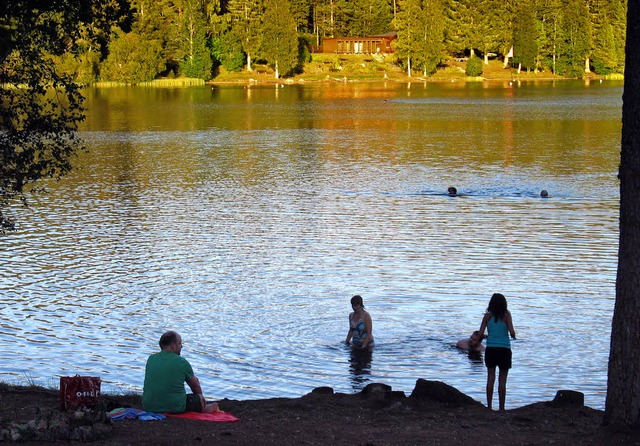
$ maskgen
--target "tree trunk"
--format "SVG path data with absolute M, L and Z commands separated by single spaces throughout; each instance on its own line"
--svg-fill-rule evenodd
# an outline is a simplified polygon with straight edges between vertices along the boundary
M 274 68 L 275 68 L 275 78 L 278 79 L 279 79 L 279 72 L 278 65 L 278 61 L 276 60 Z
M 411 59 L 409 56 L 407 59 L 407 73 L 408 77 L 411 77 Z
M 330 21 L 331 37 L 335 37 L 334 32 L 334 3 L 332 0 L 330 3 Z
M 521 69 L 522 65 L 521 63 L 518 63 L 517 74 L 520 74 L 521 73 Z
M 251 55 L 247 53 L 247 70 L 248 72 L 252 72 L 253 71 L 251 63 Z
M 585 61 L 585 73 L 589 73 L 591 72 L 590 67 L 590 59 L 588 56 Z
M 509 65 L 509 61 L 512 56 L 513 58 L 513 46 L 511 46 L 511 47 L 507 54 L 504 58 L 503 68 L 506 69 Z
M 316 36 L 316 46 L 320 46 L 319 29 L 319 27 L 317 23 L 317 5 L 313 7 L 313 27 L 314 33 Z
M 620 185 L 620 233 L 616 287 L 616 298 L 612 326 L 608 373 L 607 394 L 603 424 L 640 427 L 640 1 L 628 1 L 625 78 L 623 96 L 621 160 L 619 173 Z

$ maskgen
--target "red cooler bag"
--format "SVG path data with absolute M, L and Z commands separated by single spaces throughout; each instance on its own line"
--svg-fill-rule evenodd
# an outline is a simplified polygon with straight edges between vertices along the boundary
M 99 377 L 82 376 L 77 375 L 75 376 L 60 377 L 60 406 L 61 410 L 74 410 L 80 407 L 95 407 L 99 401 L 101 381 Z

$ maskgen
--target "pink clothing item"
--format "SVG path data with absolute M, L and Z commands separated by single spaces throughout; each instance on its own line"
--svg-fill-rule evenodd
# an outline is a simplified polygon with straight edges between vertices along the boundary
M 235 422 L 241 420 L 228 412 L 224 412 L 219 412 L 208 413 L 192 412 L 186 412 L 177 414 L 171 413 L 165 413 L 166 417 L 171 417 L 198 420 L 216 422 Z

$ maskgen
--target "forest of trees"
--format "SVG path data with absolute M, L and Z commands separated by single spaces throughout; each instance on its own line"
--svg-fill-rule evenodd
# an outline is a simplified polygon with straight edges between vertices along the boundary
M 310 57 L 309 48 L 320 45 L 324 37 L 360 37 L 396 33 L 398 37 L 394 42 L 398 62 L 411 75 L 411 68 L 426 76 L 435 72 L 437 66 L 451 56 L 480 56 L 486 64 L 489 57 L 498 57 L 504 60 L 505 67 L 512 66 L 521 70 L 538 71 L 542 70 L 569 77 L 579 77 L 590 71 L 603 75 L 623 72 L 627 6 L 625 0 L 130 0 L 118 0 L 125 17 L 107 34 L 91 32 L 92 24 L 87 24 L 85 31 L 65 55 L 56 58 L 57 65 L 81 83 L 101 81 L 139 82 L 161 77 L 190 77 L 208 80 L 214 77 L 219 65 L 230 71 L 251 70 L 256 62 L 266 63 L 276 71 L 276 77 L 298 73 Z

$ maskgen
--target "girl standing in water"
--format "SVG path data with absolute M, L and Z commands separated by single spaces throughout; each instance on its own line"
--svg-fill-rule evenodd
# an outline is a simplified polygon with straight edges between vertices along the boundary
M 487 403 L 488 408 L 491 410 L 492 406 L 492 399 L 494 387 L 496 366 L 499 368 L 499 385 L 498 389 L 499 397 L 499 411 L 505 411 L 506 389 L 506 385 L 508 372 L 512 365 L 512 355 L 509 334 L 512 339 L 516 339 L 516 334 L 513 326 L 511 314 L 508 310 L 506 298 L 501 293 L 494 293 L 491 298 L 486 313 L 483 318 L 480 329 L 480 337 L 484 336 L 486 328 L 488 331 L 485 354 L 485 363 L 488 372 L 486 389 Z
M 374 346 L 374 340 L 372 334 L 372 320 L 368 312 L 364 310 L 363 300 L 360 295 L 356 295 L 351 298 L 351 304 L 353 311 L 349 316 L 349 330 L 346 338 L 345 343 L 349 345 L 351 340 L 351 346 L 355 348 L 365 349 Z

